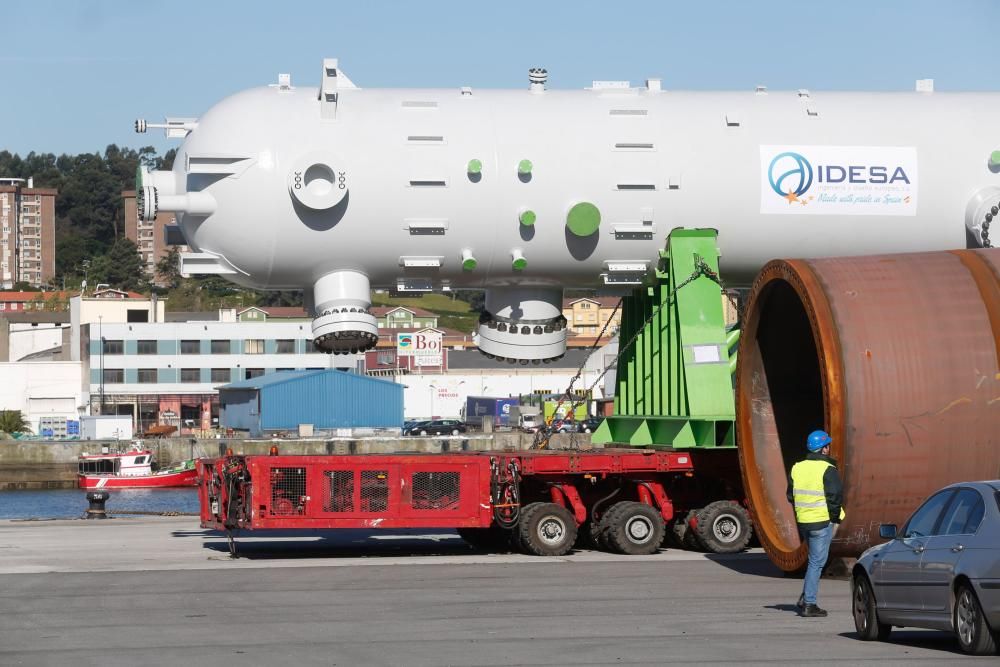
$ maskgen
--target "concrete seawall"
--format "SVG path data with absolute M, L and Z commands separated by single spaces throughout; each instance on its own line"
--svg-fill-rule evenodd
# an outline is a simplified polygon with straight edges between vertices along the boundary
M 417 452 L 428 453 L 467 451 L 496 451 L 526 449 L 532 447 L 533 435 L 525 433 L 506 432 L 487 435 L 474 435 L 458 437 L 378 437 L 293 440 L 200 439 L 182 438 L 147 440 L 143 444 L 152 451 L 162 465 L 193 458 L 222 456 L 229 447 L 236 453 L 266 455 L 273 445 L 277 445 L 282 454 L 334 455 Z M 26 441 L 0 440 L 0 490 L 76 488 L 77 458 L 84 453 L 99 454 L 103 447 L 128 447 L 128 442 L 76 441 Z M 550 448 L 590 447 L 590 434 L 555 434 L 551 441 Z

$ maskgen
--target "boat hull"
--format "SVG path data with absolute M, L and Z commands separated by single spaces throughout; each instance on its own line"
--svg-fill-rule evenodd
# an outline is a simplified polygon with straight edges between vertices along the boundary
M 194 487 L 197 483 L 197 470 L 191 469 L 172 473 L 132 476 L 96 475 L 80 475 L 78 479 L 79 488 L 88 490 L 101 489 Z

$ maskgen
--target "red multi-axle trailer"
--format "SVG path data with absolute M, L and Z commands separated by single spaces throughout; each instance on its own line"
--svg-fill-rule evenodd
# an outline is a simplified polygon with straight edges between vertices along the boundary
M 724 553 L 744 550 L 751 537 L 751 522 L 741 493 L 735 451 L 606 449 L 428 454 L 342 455 L 310 456 L 286 455 L 235 455 L 198 461 L 202 527 L 226 531 L 235 554 L 235 530 L 369 528 L 451 528 L 474 546 L 483 549 L 516 549 L 542 556 L 560 556 L 571 550 L 580 535 L 590 546 L 627 554 L 655 553 L 668 533 L 682 546 Z

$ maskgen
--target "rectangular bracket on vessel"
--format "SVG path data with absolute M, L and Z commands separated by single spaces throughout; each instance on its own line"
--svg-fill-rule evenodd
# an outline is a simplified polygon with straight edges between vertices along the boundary
M 404 222 L 404 228 L 408 230 L 411 235 L 444 235 L 449 226 L 448 219 L 406 219 Z
M 433 290 L 433 283 L 430 279 L 414 278 L 405 278 L 401 277 L 396 280 L 395 292 L 429 292 Z
M 612 232 L 617 240 L 652 240 L 655 230 L 655 226 L 652 222 L 644 223 L 618 223 L 612 225 Z
M 222 256 L 211 253 L 181 253 L 179 257 L 181 274 L 186 275 L 230 275 L 240 273 L 235 267 Z
M 444 258 L 440 256 L 401 256 L 398 264 L 404 268 L 437 268 L 441 267 Z

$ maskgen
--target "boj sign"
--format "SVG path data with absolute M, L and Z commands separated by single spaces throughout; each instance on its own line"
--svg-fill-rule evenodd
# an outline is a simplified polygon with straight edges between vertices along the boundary
M 414 366 L 443 366 L 442 350 L 443 346 L 441 333 L 433 331 L 422 331 L 413 333 L 397 333 L 397 356 L 407 356 L 414 357 Z
M 917 215 L 918 178 L 916 149 L 911 147 L 831 146 L 792 146 L 762 145 L 760 149 L 761 171 L 761 213 L 773 214 L 821 215 Z

